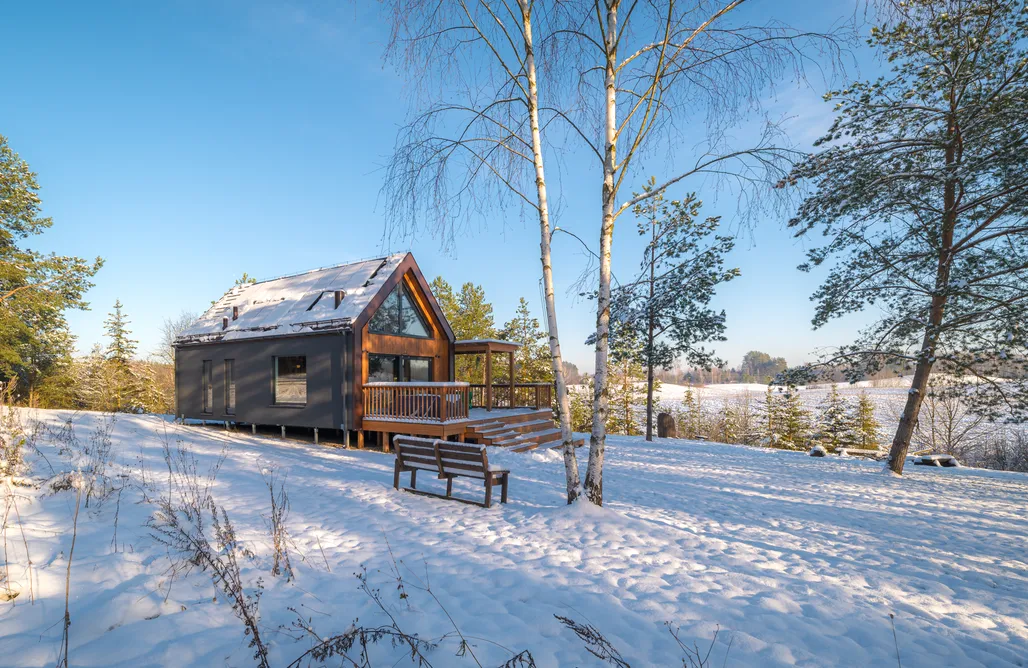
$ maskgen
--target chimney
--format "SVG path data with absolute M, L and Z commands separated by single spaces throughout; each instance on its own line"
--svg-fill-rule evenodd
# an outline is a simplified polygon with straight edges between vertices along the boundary
M 238 319 L 238 306 L 233 306 L 232 309 L 232 320 L 234 321 Z
M 338 308 L 342 301 L 345 293 L 341 290 L 337 290 L 334 294 L 334 308 Z
M 224 317 L 222 321 L 222 328 L 223 330 L 227 329 L 228 325 L 228 318 Z

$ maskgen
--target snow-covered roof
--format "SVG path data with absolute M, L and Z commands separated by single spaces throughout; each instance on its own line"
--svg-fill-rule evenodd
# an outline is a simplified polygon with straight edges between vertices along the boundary
M 230 289 L 195 322 L 177 337 L 176 344 L 200 343 L 274 337 L 348 328 L 356 317 L 365 309 L 407 254 L 401 253 L 385 257 L 320 269 L 251 284 L 237 285 Z M 343 300 L 335 307 L 335 293 L 343 291 Z M 223 329 L 223 318 L 228 318 L 228 327 Z M 238 317 L 233 320 L 233 306 Z

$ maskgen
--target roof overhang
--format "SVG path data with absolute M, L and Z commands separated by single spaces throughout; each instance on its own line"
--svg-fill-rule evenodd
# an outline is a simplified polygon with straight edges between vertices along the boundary
M 518 343 L 494 339 L 477 339 L 475 340 L 460 340 L 455 342 L 454 354 L 476 354 L 499 353 L 507 353 L 514 352 L 522 345 Z

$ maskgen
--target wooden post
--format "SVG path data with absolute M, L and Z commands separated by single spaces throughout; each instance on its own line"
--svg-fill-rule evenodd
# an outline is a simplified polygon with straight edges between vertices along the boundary
M 448 420 L 448 395 L 447 388 L 443 386 L 439 391 L 440 406 L 439 411 L 440 420 L 443 424 Z
M 252 435 L 256 435 L 256 424 L 252 423 L 251 425 L 251 429 Z
M 379 432 L 381 436 L 382 440 L 382 449 L 384 453 L 390 453 L 390 434 L 387 432 Z
M 364 449 L 364 432 L 362 429 L 357 431 L 357 449 Z
M 510 399 L 509 409 L 516 408 L 515 393 L 515 380 L 514 376 L 515 364 L 515 356 L 512 350 L 509 354 L 509 377 Z
M 491 352 L 489 349 L 487 344 L 485 369 L 486 379 L 486 407 L 487 411 L 491 411 L 493 406 L 492 365 Z
M 286 428 L 283 424 L 281 427 L 281 438 L 284 439 L 286 438 Z
M 345 449 L 350 447 L 350 431 L 347 429 L 343 429 L 343 441 Z
M 317 445 L 319 443 L 319 439 L 318 428 L 314 428 L 314 443 Z

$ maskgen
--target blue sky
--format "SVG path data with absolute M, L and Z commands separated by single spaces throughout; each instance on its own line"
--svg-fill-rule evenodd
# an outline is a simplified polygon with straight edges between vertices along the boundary
M 0 42 L 5 94 L 0 101 L 0 131 L 38 174 L 46 213 L 55 219 L 54 229 L 30 243 L 41 250 L 107 259 L 89 296 L 92 311 L 70 313 L 69 320 L 83 350 L 102 338 L 102 322 L 116 298 L 122 300 L 143 353 L 155 348 L 162 320 L 184 310 L 200 312 L 242 273 L 268 277 L 409 248 L 428 277 L 440 274 L 455 285 L 469 280 L 483 285 L 495 308 L 498 325 L 511 316 L 520 296 L 526 297 L 541 320 L 537 227 L 519 214 L 496 212 L 447 254 L 429 237 L 383 247 L 382 173 L 405 115 L 404 79 L 381 59 L 387 29 L 376 3 L 290 3 L 213 0 L 209 2 L 12 3 L 4 9 L 5 36 Z M 784 217 L 766 219 L 740 238 L 730 261 L 743 275 L 722 289 L 716 304 L 728 311 L 728 341 L 715 347 L 732 366 L 751 348 L 783 356 L 793 363 L 809 359 L 817 348 L 848 342 L 861 321 L 858 316 L 812 333 L 812 294 L 820 275 L 797 272 L 804 248 L 783 229 Z M 564 357 L 589 371 L 593 352 L 583 343 L 594 323 L 592 305 L 567 294 L 585 261 L 576 243 L 559 236 L 554 247 Z M 559 224 L 594 242 L 599 218 L 598 174 L 589 165 L 562 179 Z M 774 111 L 790 117 L 790 131 L 795 141 L 810 142 L 831 120 L 818 91 L 790 87 L 769 102 Z M 770 4 L 779 18 L 800 28 L 821 29 L 853 12 L 853 3 L 794 2 Z M 615 271 L 628 275 L 637 265 L 639 247 L 632 219 L 624 217 L 615 237 Z M 668 168 L 665 159 L 640 165 L 638 181 Z M 698 184 L 690 184 L 706 201 L 713 197 Z M 679 145 L 692 146 L 699 137 L 684 135 Z

